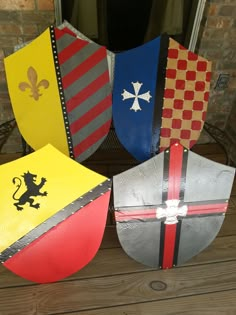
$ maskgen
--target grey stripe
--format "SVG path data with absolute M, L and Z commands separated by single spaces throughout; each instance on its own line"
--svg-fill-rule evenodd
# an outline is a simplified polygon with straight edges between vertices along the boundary
M 58 53 L 59 53 L 67 47 L 76 40 L 77 40 L 76 38 L 71 35 L 67 34 L 66 34 L 60 38 L 56 40 L 57 48 Z
M 68 112 L 68 117 L 70 124 L 71 124 L 90 110 L 100 101 L 110 94 L 111 90 L 110 84 L 108 81 L 108 83 L 98 90 L 88 98 L 82 103 L 74 109 L 69 114 Z
M 107 66 L 106 59 L 103 59 L 97 64 L 93 67 L 91 68 L 77 80 L 72 83 L 71 85 L 66 88 L 64 94 L 65 92 L 66 101 L 70 100 L 71 98 L 75 96 L 90 84 L 107 70 Z M 109 81 L 109 76 L 108 79 Z
M 105 136 L 100 139 L 91 146 L 85 151 L 79 155 L 79 156 L 75 158 L 77 162 L 82 162 L 88 158 L 90 156 L 97 150 L 103 141 L 104 141 L 107 136 L 106 134 Z
M 10 258 L 15 254 L 27 246 L 36 239 L 41 236 L 47 232 L 55 226 L 77 212 L 85 206 L 91 202 L 95 200 L 108 191 L 111 190 L 111 180 L 107 178 L 107 180 L 98 185 L 77 199 L 42 223 L 36 227 L 24 236 L 14 243 L 11 246 L 0 253 L 0 261 L 3 263 Z
M 62 77 L 68 74 L 73 70 L 79 65 L 91 56 L 97 51 L 97 48 L 92 44 L 87 44 L 76 53 L 72 56 L 65 62 L 61 65 L 61 69 Z M 78 40 L 77 38 L 76 40 Z
M 111 118 L 111 107 L 108 108 L 108 109 L 103 112 L 94 119 L 75 134 L 73 136 L 72 134 L 73 143 L 74 147 L 84 140 L 91 134 L 95 131 L 102 125 Z

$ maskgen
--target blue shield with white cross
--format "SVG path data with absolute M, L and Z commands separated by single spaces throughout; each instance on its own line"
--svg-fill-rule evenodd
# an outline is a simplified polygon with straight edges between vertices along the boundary
M 113 120 L 116 133 L 120 141 L 129 153 L 133 155 L 138 160 L 142 161 L 150 158 L 153 138 L 153 117 L 155 108 L 155 95 L 157 75 L 157 64 L 159 59 L 160 43 L 160 36 L 158 38 L 142 46 L 123 52 L 117 53 L 115 57 L 115 63 L 113 95 Z
M 161 36 L 141 46 L 115 55 L 115 61 L 113 95 L 113 121 L 116 133 L 121 143 L 132 156 L 141 162 L 147 160 L 166 149 L 175 143 L 179 143 L 186 148 L 191 148 L 197 141 L 203 127 L 206 116 L 210 86 L 211 68 L 211 62 L 195 54 L 187 49 L 171 38 L 166 35 Z

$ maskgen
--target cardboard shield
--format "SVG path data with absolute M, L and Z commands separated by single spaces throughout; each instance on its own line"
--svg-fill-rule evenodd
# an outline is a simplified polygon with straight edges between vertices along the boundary
M 223 222 L 230 195 L 234 177 L 235 169 L 206 159 L 184 148 L 179 144 L 175 144 L 168 149 L 147 161 L 133 168 L 118 175 L 114 176 L 113 183 L 115 215 L 117 230 L 120 242 L 126 253 L 134 259 L 148 266 L 165 269 L 182 264 L 205 249 L 214 239 L 219 231 Z
M 1 189 L 0 208 L 0 260 L 4 266 L 23 278 L 36 282 L 43 283 L 56 281 L 66 277 L 79 270 L 89 263 L 96 253 L 100 245 L 104 231 L 109 203 L 111 184 L 110 180 L 86 168 L 63 154 L 52 146 L 48 145 L 39 150 L 15 161 L 0 166 L 0 185 Z
M 191 148 L 198 139 L 204 123 L 207 109 L 210 85 L 210 79 L 211 63 L 199 56 L 189 51 L 167 35 L 163 35 L 137 48 L 125 52 L 117 53 L 115 57 L 114 85 L 113 94 L 113 117 L 115 130 L 120 141 L 123 145 L 137 160 L 142 161 L 146 160 L 167 148 L 172 144 L 177 142 L 182 144 L 185 148 Z
M 105 138 L 110 128 L 112 114 L 111 109 L 111 85 L 109 81 L 109 77 L 106 48 L 78 38 L 66 31 L 51 27 L 26 46 L 6 58 L 5 63 L 8 87 L 15 117 L 21 133 L 29 145 L 36 150 L 50 143 L 64 153 L 80 162 L 87 158 L 96 151 Z

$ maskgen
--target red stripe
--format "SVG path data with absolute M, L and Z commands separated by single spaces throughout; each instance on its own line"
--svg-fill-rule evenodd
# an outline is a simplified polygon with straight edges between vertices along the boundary
M 116 221 L 120 221 L 119 222 L 131 220 L 138 219 L 142 220 L 145 219 L 149 219 L 156 218 L 156 211 L 153 209 L 145 209 L 147 210 L 142 210 L 128 211 L 124 210 L 120 211 L 115 211 L 115 215 Z
M 168 193 L 167 200 L 179 199 L 180 187 L 181 177 L 182 171 L 183 151 L 183 147 L 180 145 L 176 144 L 170 147 L 169 175 L 168 184 Z
M 108 95 L 108 96 L 87 112 L 81 117 L 78 119 L 72 124 L 71 124 L 70 128 L 72 135 L 79 131 L 80 130 L 90 122 L 102 113 L 111 106 L 111 95 Z
M 61 51 L 58 55 L 60 65 L 61 65 L 69 59 L 89 43 L 86 41 L 78 39 L 75 39 L 72 43 Z
M 155 219 L 157 216 L 157 210 L 153 209 L 141 209 L 139 210 L 125 210 L 115 211 L 116 222 L 117 221 L 121 222 L 124 221 L 132 220 L 139 219 L 137 220 L 151 219 Z M 227 209 L 228 203 L 223 203 L 221 204 L 212 204 L 192 205 L 188 206 L 188 210 L 187 215 L 199 215 L 208 214 L 225 213 Z
M 172 268 L 173 266 L 174 253 L 175 247 L 176 233 L 176 229 L 177 225 L 176 224 L 168 225 L 166 223 L 165 228 L 165 233 L 164 248 L 163 259 L 162 268 L 165 269 Z
M 168 193 L 167 198 L 168 200 L 175 199 L 179 199 L 180 188 L 182 168 L 183 154 L 183 146 L 176 144 L 170 147 L 169 175 L 168 184 Z M 176 235 L 176 224 L 172 225 L 165 225 L 165 235 L 164 244 L 163 257 L 163 261 L 162 265 L 163 269 L 170 268 L 173 266 L 174 251 L 175 247 Z
M 71 30 L 67 27 L 64 27 L 62 30 L 66 33 L 75 37 L 76 37 L 76 34 Z
M 75 81 L 79 79 L 81 77 L 97 64 L 102 60 L 106 58 L 106 49 L 103 47 L 102 47 L 98 49 L 90 56 L 75 68 L 62 78 L 63 85 L 64 89 L 65 89 Z
M 70 112 L 75 108 L 82 103 L 93 94 L 102 87 L 109 82 L 109 75 L 107 69 L 103 74 L 98 77 L 80 92 L 75 95 L 74 97 L 67 101 L 67 108 L 68 112 Z
M 66 34 L 64 31 L 57 28 L 54 28 L 55 36 L 56 40 L 60 39 L 62 37 Z
M 197 205 L 192 205 L 188 206 L 188 215 L 208 214 L 219 213 L 224 213 L 227 211 L 228 203 L 221 203 L 223 204 L 219 204 Z
M 99 140 L 107 134 L 111 124 L 111 120 L 108 120 L 108 121 L 95 131 L 91 134 L 84 140 L 80 143 L 74 148 L 74 154 L 76 158 Z

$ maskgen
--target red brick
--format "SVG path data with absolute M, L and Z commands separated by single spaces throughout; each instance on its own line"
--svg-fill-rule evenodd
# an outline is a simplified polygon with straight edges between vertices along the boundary
M 4 64 L 3 59 L 0 59 L 0 72 L 5 70 L 5 68 Z
M 236 77 L 231 77 L 231 79 L 230 79 L 228 87 L 231 89 L 236 89 Z
M 5 33 L 3 37 L 2 33 L 0 36 L 0 47 L 4 47 L 5 48 L 5 47 L 9 48 L 12 47 L 12 51 L 15 45 L 19 44 L 18 39 L 17 37 L 12 35 L 13 36 L 7 36 Z M 5 53 L 6 57 L 8 54 L 6 54 L 6 51 Z M 3 50 L 5 51 L 5 49 Z
M 15 24 L 10 24 L 11 23 L 7 24 L 3 24 L 1 25 L 0 23 L 0 34 L 14 35 L 18 35 L 22 34 L 22 30 L 20 26 Z
M 36 12 L 31 12 L 26 11 L 22 12 L 22 19 L 21 23 L 24 24 L 30 24 L 34 23 L 38 25 L 47 23 L 48 24 L 55 19 L 55 16 L 54 12 L 49 11 L 45 12 L 38 11 Z
M 228 29 L 230 28 L 233 21 L 230 17 L 209 17 L 207 20 L 207 27 L 211 28 L 224 29 Z
M 230 16 L 234 18 L 236 14 L 236 9 L 235 5 L 224 5 L 226 6 L 222 6 L 219 11 L 219 15 L 222 16 Z
M 39 10 L 54 10 L 54 1 L 52 0 L 37 0 L 37 6 Z
M 33 0 L 1 0 L 0 3 L 0 10 L 7 10 L 11 11 L 20 10 L 34 10 L 35 8 L 35 1 Z
M 5 71 L 0 71 L 0 82 L 6 82 L 6 78 Z
M 208 15 L 212 16 L 217 14 L 219 6 L 217 4 L 213 3 L 212 2 L 209 6 L 209 8 Z
M 36 25 L 34 24 L 27 25 L 23 24 L 22 27 L 24 36 L 25 35 L 38 35 L 38 29 Z
M 4 58 L 5 56 L 4 57 L 4 53 L 3 49 L 0 49 L 0 60 Z

